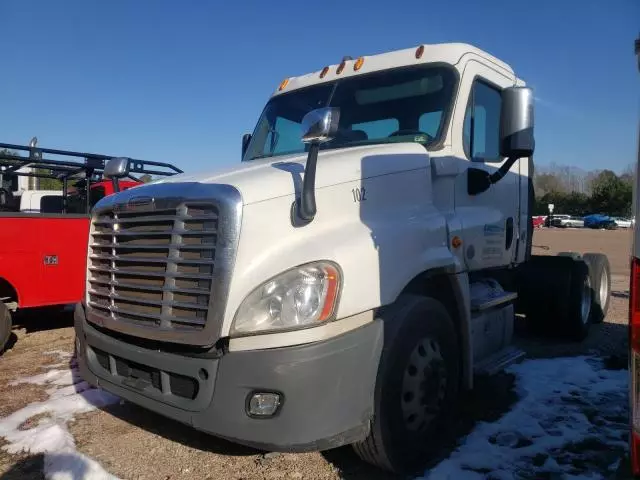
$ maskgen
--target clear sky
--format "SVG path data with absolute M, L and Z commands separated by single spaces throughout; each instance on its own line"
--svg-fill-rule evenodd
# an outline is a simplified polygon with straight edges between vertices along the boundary
M 25 144 L 36 134 L 42 147 L 61 148 L 174 162 L 189 172 L 240 162 L 241 134 L 251 130 L 267 98 L 284 77 L 306 73 L 340 61 L 343 55 L 361 56 L 428 43 L 459 41 L 472 43 L 511 64 L 519 76 L 533 86 L 539 100 L 536 112 L 537 164 L 564 163 L 588 169 L 609 168 L 620 170 L 635 161 L 640 104 L 640 79 L 632 43 L 640 32 L 640 0 L 547 0 L 511 1 L 353 0 L 309 2 L 297 1 L 98 0 L 0 0 L 2 74 L 0 78 L 0 142 Z

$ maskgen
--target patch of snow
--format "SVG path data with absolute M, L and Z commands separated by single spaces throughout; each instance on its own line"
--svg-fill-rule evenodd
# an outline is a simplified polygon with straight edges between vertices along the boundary
M 614 469 L 627 448 L 628 422 L 628 370 L 605 370 L 601 361 L 591 357 L 582 356 L 524 361 L 506 370 L 516 376 L 516 391 L 521 399 L 496 422 L 478 424 L 449 457 L 425 473 L 422 480 L 472 480 L 490 478 L 498 479 L 555 477 L 572 480 L 605 478 Z
M 6 417 L 0 418 L 0 435 L 9 443 L 2 448 L 10 453 L 28 452 L 34 454 L 44 453 L 44 474 L 47 479 L 56 480 L 111 480 L 116 478 L 107 472 L 94 460 L 77 451 L 74 440 L 67 428 L 67 423 L 73 420 L 74 415 L 91 411 L 97 408 L 118 402 L 119 398 L 103 391 L 91 387 L 81 379 L 74 362 L 67 362 L 71 367 L 64 370 L 51 369 L 42 374 L 20 379 L 10 384 L 27 383 L 51 387 L 46 390 L 50 398 L 44 401 L 32 403 Z M 47 354 L 58 355 L 62 360 L 71 358 L 70 354 L 62 352 L 47 352 Z M 24 423 L 33 416 L 40 416 L 36 424 Z

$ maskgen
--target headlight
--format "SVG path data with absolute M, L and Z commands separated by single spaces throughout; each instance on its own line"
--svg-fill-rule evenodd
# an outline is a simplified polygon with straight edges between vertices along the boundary
M 231 334 L 255 333 L 276 330 L 301 328 L 315 325 L 330 319 L 335 312 L 340 285 L 340 272 L 334 264 L 327 262 L 314 262 L 287 271 L 266 282 L 247 296 L 238 309 L 232 327 Z

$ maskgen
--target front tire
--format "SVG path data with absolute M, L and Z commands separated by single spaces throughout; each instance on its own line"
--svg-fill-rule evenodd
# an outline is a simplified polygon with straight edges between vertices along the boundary
M 364 460 L 376 466 L 397 473 L 412 473 L 427 462 L 430 455 L 440 442 L 457 399 L 460 383 L 460 360 L 458 339 L 451 316 L 443 304 L 433 298 L 413 295 L 402 295 L 393 305 L 380 313 L 385 325 L 385 343 L 380 361 L 376 383 L 374 413 L 370 433 L 365 440 L 354 445 L 355 452 Z
M 1 355 L 4 351 L 11 335 L 12 323 L 11 313 L 7 307 L 4 303 L 0 302 L 0 353 Z

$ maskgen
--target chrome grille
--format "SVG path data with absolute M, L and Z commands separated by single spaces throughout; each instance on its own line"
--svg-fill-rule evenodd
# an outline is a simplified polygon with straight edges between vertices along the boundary
M 88 264 L 88 306 L 97 314 L 117 321 L 166 330 L 197 331 L 204 329 L 211 300 L 219 222 L 218 209 L 213 205 L 183 203 L 177 207 L 143 211 L 100 210 L 95 215 L 92 225 Z

